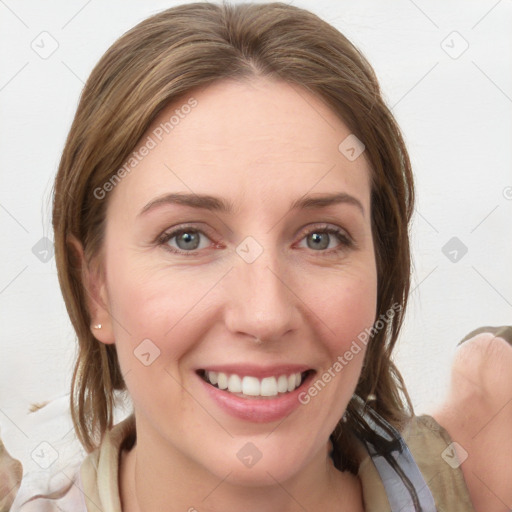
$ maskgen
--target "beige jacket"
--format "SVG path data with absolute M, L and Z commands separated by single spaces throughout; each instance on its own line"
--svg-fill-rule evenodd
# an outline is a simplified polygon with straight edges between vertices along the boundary
M 118 481 L 119 455 L 124 443 L 132 439 L 135 433 L 135 421 L 132 415 L 114 427 L 105 437 L 100 447 L 85 458 L 78 475 L 65 494 L 49 499 L 41 497 L 30 501 L 20 508 L 21 512 L 41 511 L 56 512 L 121 512 Z M 450 464 L 441 456 L 451 442 L 448 432 L 429 415 L 420 415 L 412 420 L 402 434 L 432 494 L 438 511 L 463 512 L 474 512 L 461 468 L 455 463 Z M 391 512 L 385 488 L 372 459 L 367 454 L 361 462 L 358 475 L 362 484 L 365 512 Z

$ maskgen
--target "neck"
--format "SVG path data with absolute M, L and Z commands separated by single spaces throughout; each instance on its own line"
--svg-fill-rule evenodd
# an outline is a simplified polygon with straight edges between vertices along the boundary
M 155 444 L 149 443 L 147 447 L 143 439 L 138 439 L 136 445 L 128 452 L 123 452 L 121 457 L 119 482 L 123 512 L 172 512 L 177 511 L 200 512 L 233 512 L 241 510 L 248 512 L 272 511 L 287 512 L 302 512 L 310 510 L 363 512 L 361 483 L 355 475 L 337 470 L 324 450 L 305 468 L 281 483 L 269 475 L 269 484 L 259 486 L 243 485 L 233 480 L 228 472 L 221 478 L 187 461 L 181 461 L 174 451 L 171 457 Z

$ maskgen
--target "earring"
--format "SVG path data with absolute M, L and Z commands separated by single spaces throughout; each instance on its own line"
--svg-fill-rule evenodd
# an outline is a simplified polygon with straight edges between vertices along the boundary
M 102 328 L 102 324 L 97 324 L 93 326 L 95 330 L 96 329 L 100 329 Z

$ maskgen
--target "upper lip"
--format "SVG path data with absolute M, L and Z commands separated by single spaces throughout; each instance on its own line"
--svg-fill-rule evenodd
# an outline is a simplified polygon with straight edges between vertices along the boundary
M 296 364 L 284 364 L 269 366 L 263 366 L 251 364 L 228 364 L 224 365 L 210 365 L 199 369 L 196 371 L 206 371 L 221 372 L 230 375 L 235 374 L 241 377 L 246 376 L 252 376 L 258 378 L 262 378 L 274 376 L 289 375 L 296 373 L 302 373 L 313 369 L 309 366 Z

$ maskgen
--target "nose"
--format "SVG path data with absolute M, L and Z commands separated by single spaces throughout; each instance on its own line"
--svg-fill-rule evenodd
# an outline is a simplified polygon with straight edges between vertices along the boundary
M 300 302 L 293 290 L 293 285 L 290 272 L 286 272 L 283 264 L 279 265 L 278 258 L 265 250 L 256 261 L 249 263 L 238 257 L 228 279 L 227 290 L 228 299 L 226 303 L 225 320 L 228 330 L 234 335 L 240 337 L 244 336 L 248 339 L 258 338 L 262 343 L 279 341 L 298 328 L 300 320 Z

